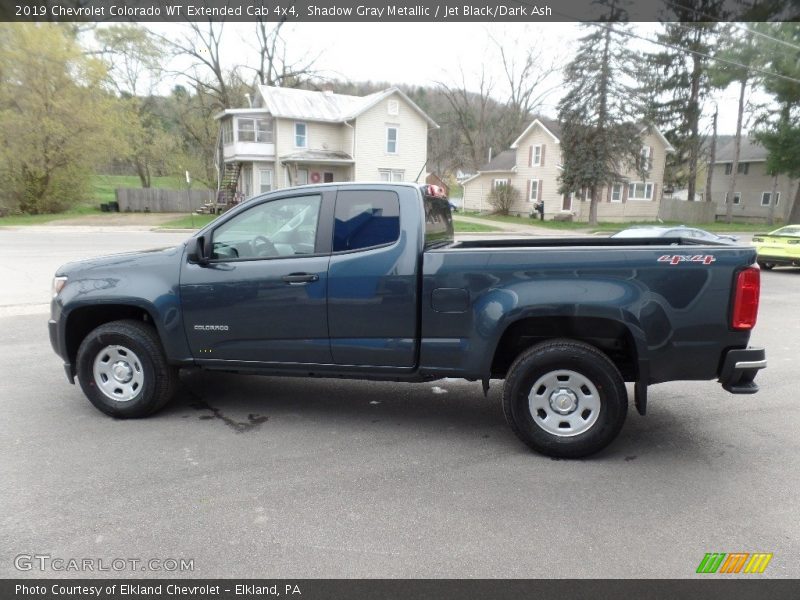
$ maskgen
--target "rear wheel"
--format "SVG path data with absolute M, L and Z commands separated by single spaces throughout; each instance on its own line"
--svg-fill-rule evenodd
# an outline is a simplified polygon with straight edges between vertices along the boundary
M 628 401 L 624 382 L 618 370 L 605 354 L 585 343 L 563 339 L 541 343 L 522 353 L 511 366 L 504 386 L 503 405 L 506 418 L 516 435 L 531 448 L 543 454 L 564 458 L 577 458 L 597 452 L 609 444 L 619 434 L 627 414 Z
M 775 263 L 771 262 L 763 262 L 759 261 L 758 263 L 761 268 L 765 270 L 771 270 L 776 266 Z
M 177 385 L 177 370 L 169 365 L 155 330 L 144 322 L 129 320 L 119 320 L 102 325 L 91 331 L 81 344 L 77 356 L 77 374 L 83 392 L 96 408 L 111 416 L 119 418 L 138 418 L 148 416 L 162 407 L 172 398 Z

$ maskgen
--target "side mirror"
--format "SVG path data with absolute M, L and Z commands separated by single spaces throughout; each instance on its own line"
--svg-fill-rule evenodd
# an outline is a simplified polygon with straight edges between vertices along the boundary
M 187 257 L 189 261 L 203 266 L 207 265 L 210 259 L 211 253 L 211 248 L 210 239 L 207 239 L 206 236 L 197 236 L 199 237 L 191 238 L 187 243 Z

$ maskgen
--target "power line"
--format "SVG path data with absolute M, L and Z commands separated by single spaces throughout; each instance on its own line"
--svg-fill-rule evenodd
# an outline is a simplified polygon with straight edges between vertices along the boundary
M 615 33 L 648 42 L 652 44 L 669 48 L 676 51 L 700 56 L 709 60 L 714 61 L 744 69 L 749 72 L 757 72 L 767 76 L 786 80 L 795 83 L 800 84 L 800 79 L 786 75 L 765 70 L 755 66 L 742 64 L 735 61 L 718 57 L 694 50 L 677 46 L 661 41 L 652 39 L 629 31 L 613 29 L 612 25 L 601 22 L 587 22 L 565 13 L 556 10 L 552 10 L 553 13 L 564 17 L 573 21 L 605 28 Z M 536 6 L 520 0 L 513 0 L 518 4 L 530 7 Z M 686 27 L 681 23 L 680 25 Z
M 613 27 L 597 21 L 593 25 L 605 28 L 615 33 L 639 39 L 654 44 L 669 48 L 680 52 L 684 52 L 706 58 L 706 59 L 741 68 L 749 72 L 757 72 L 767 76 L 774 77 L 800 84 L 800 79 L 766 70 L 752 65 L 747 65 L 731 60 L 710 55 L 699 51 L 686 48 L 682 48 L 666 42 L 651 39 L 632 32 L 613 29 Z
M 742 31 L 762 37 L 776 43 L 784 45 L 796 50 L 800 50 L 800 46 L 796 45 L 784 40 L 770 36 L 764 33 L 739 24 L 734 22 L 727 22 L 729 24 Z M 672 2 L 669 0 L 664 0 L 664 2 L 672 7 L 693 12 L 696 15 L 714 22 L 726 22 L 718 18 L 698 10 L 692 7 L 686 6 Z

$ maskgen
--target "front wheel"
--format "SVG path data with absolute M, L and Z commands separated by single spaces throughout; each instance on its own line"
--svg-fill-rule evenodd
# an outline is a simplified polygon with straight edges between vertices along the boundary
M 586 343 L 563 339 L 545 342 L 532 347 L 520 355 L 511 366 L 504 386 L 503 407 L 505 416 L 515 434 L 531 448 L 545 455 L 562 458 L 577 458 L 592 454 L 607 446 L 619 433 L 627 415 L 628 401 L 624 382 L 618 370 L 605 354 Z
M 177 370 L 169 365 L 155 330 L 143 322 L 131 320 L 121 320 L 104 324 L 91 331 L 80 345 L 77 356 L 77 374 L 83 392 L 96 408 L 109 415 L 118 418 L 138 418 L 148 416 L 166 404 L 173 395 L 178 381 Z

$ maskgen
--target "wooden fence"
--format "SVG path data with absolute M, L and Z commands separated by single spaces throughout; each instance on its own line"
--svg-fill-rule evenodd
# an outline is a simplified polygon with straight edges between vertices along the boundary
M 696 201 L 692 202 L 666 197 L 662 197 L 658 215 L 662 220 L 667 221 L 679 222 L 689 224 L 701 224 L 715 222 L 716 203 L 712 202 Z
M 193 212 L 206 203 L 215 201 L 216 192 L 209 190 L 192 190 L 187 194 L 186 190 L 173 190 L 153 188 L 117 188 L 115 192 L 120 212 L 163 212 L 186 213 Z

